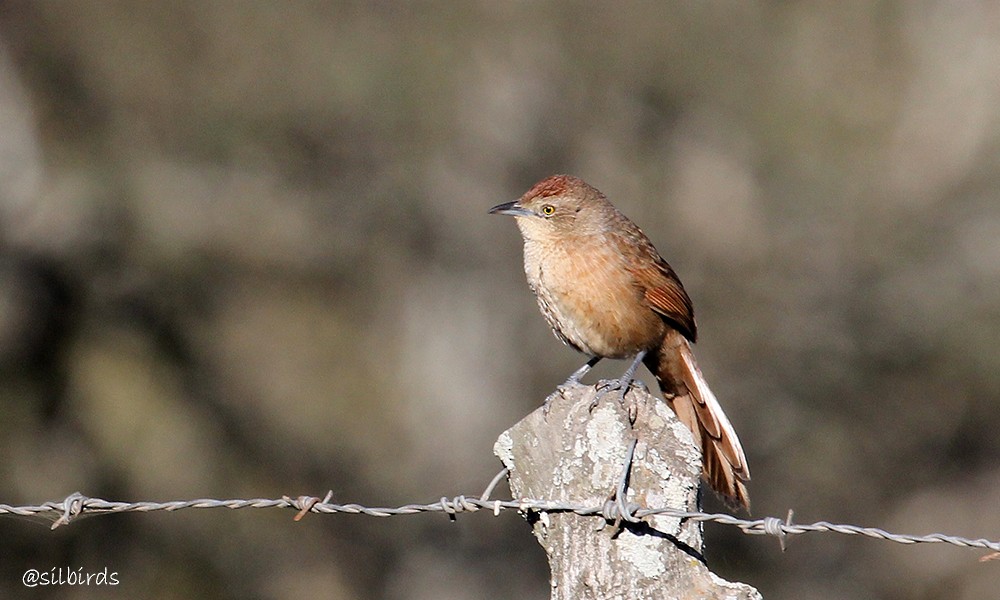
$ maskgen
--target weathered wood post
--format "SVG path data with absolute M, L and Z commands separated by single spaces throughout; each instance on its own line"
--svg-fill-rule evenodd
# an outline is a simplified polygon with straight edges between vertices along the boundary
M 643 389 L 631 389 L 626 400 L 635 410 L 636 421 L 631 425 L 627 412 L 612 396 L 605 397 L 591 413 L 589 409 L 597 390 L 580 385 L 555 393 L 547 416 L 540 407 L 500 436 L 494 451 L 510 471 L 509 480 L 514 498 L 542 499 L 599 507 L 612 497 L 620 481 L 630 445 L 636 440 L 626 501 L 646 507 L 668 507 L 686 511 L 697 510 L 701 458 L 689 431 L 662 401 L 651 396 Z M 701 557 L 703 542 L 701 524 L 665 516 L 651 516 L 638 523 L 620 522 L 620 528 L 598 516 L 582 516 L 569 512 L 553 512 L 544 516 L 528 513 L 534 534 L 547 553 L 551 571 L 551 596 L 552 600 L 609 599 L 679 599 L 760 600 L 759 592 L 746 584 L 726 582 L 709 571 Z

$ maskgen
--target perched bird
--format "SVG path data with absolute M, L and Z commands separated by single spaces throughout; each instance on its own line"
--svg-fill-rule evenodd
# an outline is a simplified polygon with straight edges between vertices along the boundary
M 659 254 L 645 234 L 591 185 L 571 175 L 555 175 L 538 182 L 517 201 L 497 205 L 488 212 L 514 216 L 524 240 L 524 270 L 542 313 L 558 339 L 592 358 L 566 381 L 573 384 L 602 358 L 633 359 L 628 369 L 612 386 L 626 392 L 641 361 L 657 379 L 665 400 L 690 430 L 702 449 L 704 478 L 730 505 L 750 507 L 745 482 L 751 478 L 745 454 L 734 429 L 707 384 L 695 360 L 691 347 L 697 333 L 691 300 L 671 267 Z

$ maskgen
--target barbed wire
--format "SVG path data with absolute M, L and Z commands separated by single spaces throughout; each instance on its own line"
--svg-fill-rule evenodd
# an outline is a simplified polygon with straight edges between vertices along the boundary
M 199 499 L 158 502 L 143 501 L 133 502 L 110 501 L 86 496 L 78 492 L 71 494 L 61 501 L 50 501 L 39 505 L 17 506 L 0 503 L 0 515 L 46 519 L 53 521 L 51 528 L 55 529 L 83 516 L 132 512 L 175 511 L 185 509 L 209 509 L 213 508 L 244 509 L 280 508 L 297 510 L 296 521 L 308 513 L 329 514 L 361 514 L 376 517 L 385 517 L 423 513 L 444 513 L 453 519 L 459 514 L 486 510 L 497 516 L 504 510 L 515 510 L 523 513 L 536 512 L 547 519 L 546 513 L 567 512 L 583 516 L 598 516 L 608 522 L 619 523 L 623 520 L 633 523 L 652 516 L 667 516 L 682 520 L 717 523 L 736 527 L 746 534 L 776 536 L 784 549 L 787 536 L 815 532 L 829 532 L 850 535 L 859 535 L 903 544 L 944 543 L 962 547 L 979 548 L 1000 552 L 1000 541 L 973 539 L 938 533 L 923 535 L 896 534 L 877 528 L 821 521 L 808 524 L 793 523 L 791 510 L 786 520 L 770 517 L 752 520 L 742 519 L 729 514 L 679 510 L 665 507 L 650 508 L 622 501 L 624 484 L 620 483 L 615 497 L 598 506 L 530 499 L 508 500 L 493 500 L 489 497 L 496 485 L 509 472 L 505 469 L 497 474 L 480 497 L 455 496 L 424 504 L 410 504 L 394 507 L 368 507 L 358 504 L 332 504 L 332 491 L 321 499 L 313 496 L 285 497 L 278 499 Z

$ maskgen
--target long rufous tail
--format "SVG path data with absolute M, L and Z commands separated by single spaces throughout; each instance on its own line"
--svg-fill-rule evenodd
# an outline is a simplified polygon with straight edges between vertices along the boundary
M 703 456 L 703 475 L 715 491 L 719 493 L 729 504 L 749 509 L 749 499 L 744 483 L 750 479 L 750 472 L 743 449 L 735 431 L 706 382 L 694 358 L 689 342 L 678 331 L 670 331 L 658 351 L 648 353 L 644 360 L 647 367 L 656 377 L 666 400 L 678 417 L 692 431 L 695 441 L 700 445 Z

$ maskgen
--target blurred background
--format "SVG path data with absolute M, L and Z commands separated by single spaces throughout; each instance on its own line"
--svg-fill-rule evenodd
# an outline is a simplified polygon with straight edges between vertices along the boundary
M 497 435 L 536 407 L 583 359 L 551 336 L 523 279 L 519 236 L 512 220 L 485 214 L 552 173 L 573 173 L 596 185 L 641 226 L 679 273 L 697 308 L 700 364 L 744 441 L 752 468 L 753 514 L 872 525 L 900 532 L 1000 537 L 1000 99 L 1000 5 L 989 2 L 488 2 L 446 3 L 3 1 L 0 16 L 0 503 L 34 504 L 79 492 L 118 501 L 333 495 L 335 501 L 387 506 L 479 492 L 500 467 L 491 450 Z M 548 598 L 547 565 L 526 524 L 515 514 L 376 518 L 311 515 L 294 524 L 291 511 L 220 510 L 90 517 L 50 533 L 47 523 L 0 518 L 0 596 L 24 597 L 21 575 L 28 567 L 117 571 L 118 588 L 37 588 L 35 598 Z M 977 562 L 983 552 L 943 546 L 911 547 L 826 533 L 796 537 L 782 554 L 775 540 L 708 525 L 707 556 L 717 574 L 754 585 L 769 599 L 978 599 L 996 596 L 1000 564 Z M 594 377 L 619 375 L 625 364 L 606 360 Z

